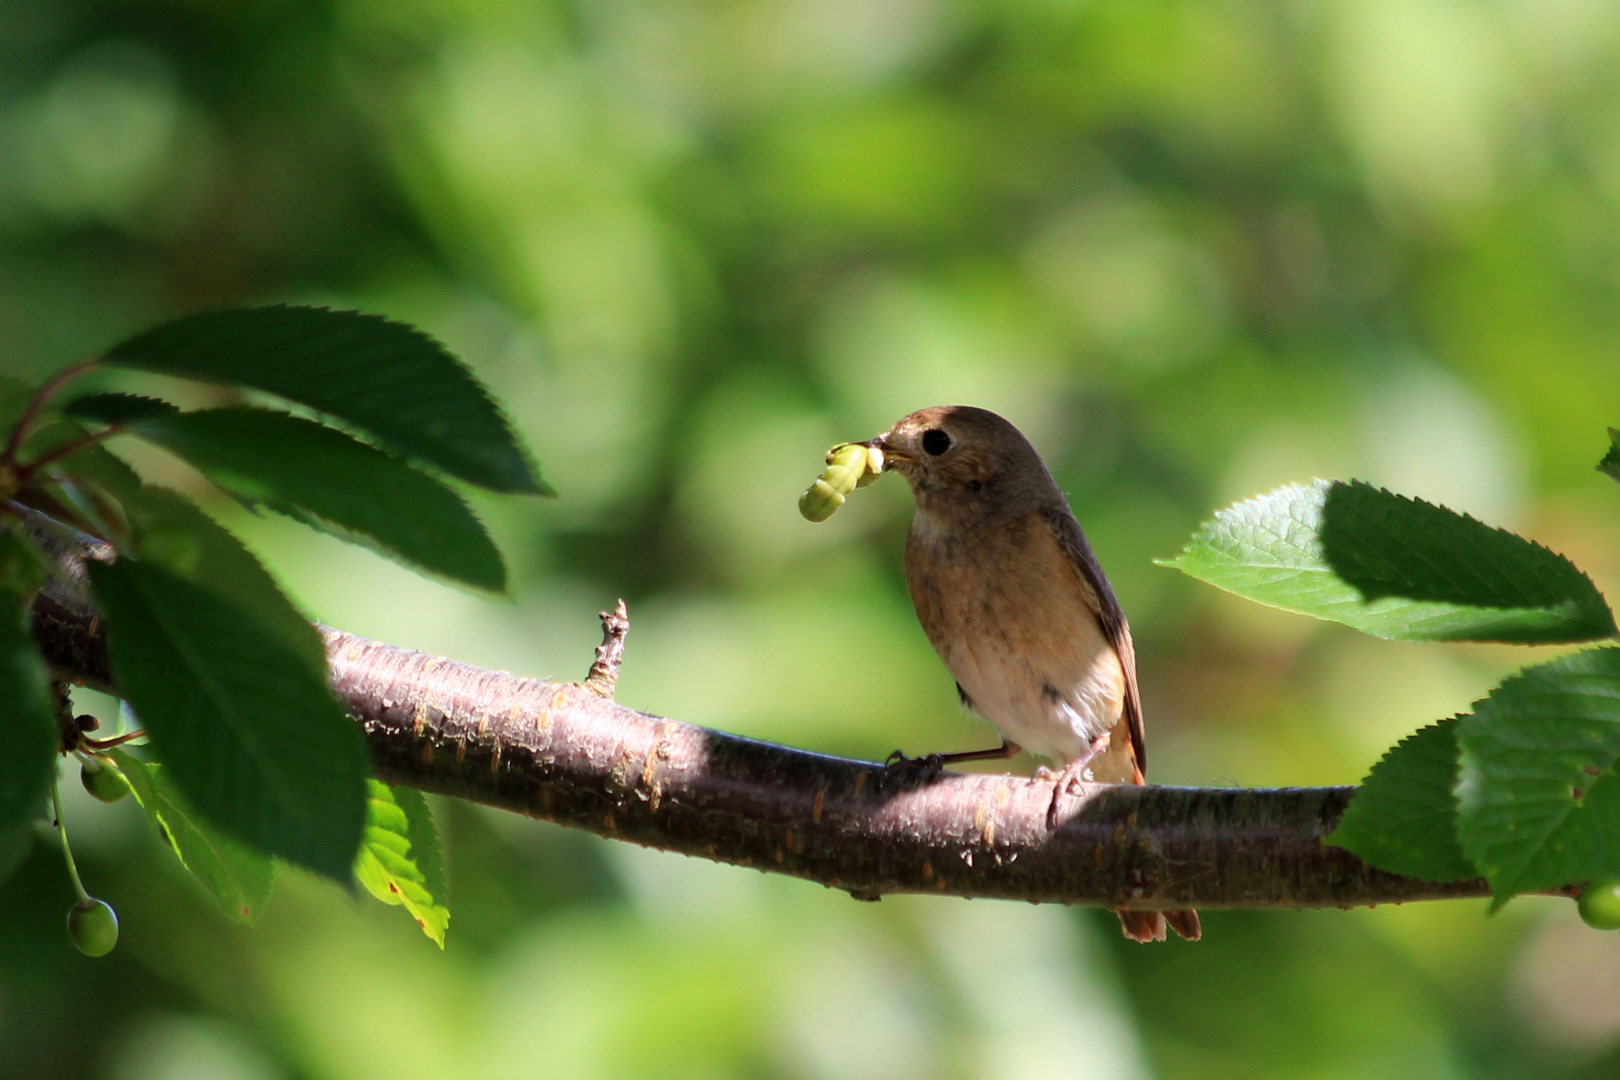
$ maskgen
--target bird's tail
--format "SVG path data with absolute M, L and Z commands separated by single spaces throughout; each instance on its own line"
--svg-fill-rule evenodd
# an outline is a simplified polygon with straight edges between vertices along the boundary
M 1168 911 L 1153 911 L 1117 910 L 1124 935 L 1132 940 L 1143 943 L 1166 940 L 1167 926 L 1183 938 L 1193 941 L 1200 940 L 1201 928 L 1197 913 L 1192 910 Z
M 1197 942 L 1201 937 L 1201 926 L 1196 910 L 1145 911 L 1117 910 L 1124 935 L 1132 940 L 1143 943 L 1167 940 L 1167 926 L 1184 939 Z M 1131 753 L 1132 784 L 1145 785 L 1147 781 L 1138 754 Z

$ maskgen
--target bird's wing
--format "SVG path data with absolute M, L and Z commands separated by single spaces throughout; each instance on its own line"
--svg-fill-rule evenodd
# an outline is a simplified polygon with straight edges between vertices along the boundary
M 1077 520 L 1065 507 L 1043 510 L 1042 515 L 1071 564 L 1078 570 L 1094 598 L 1098 619 L 1104 635 L 1118 655 L 1125 682 L 1124 711 L 1130 736 L 1137 784 L 1144 783 L 1147 764 L 1144 723 L 1136 673 L 1133 641 L 1124 613 Z

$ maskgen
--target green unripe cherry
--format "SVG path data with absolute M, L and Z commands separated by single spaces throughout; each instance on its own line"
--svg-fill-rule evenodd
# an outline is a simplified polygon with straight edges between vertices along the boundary
M 95 761 L 90 761 L 81 765 L 81 783 L 92 796 L 105 803 L 116 803 L 131 793 L 131 788 L 128 781 L 119 770 L 112 766 Z
M 88 899 L 78 903 L 70 910 L 67 920 L 68 933 L 72 944 L 88 957 L 99 957 L 108 954 L 116 945 L 119 929 L 116 915 L 112 907 L 104 901 Z
M 1592 928 L 1602 930 L 1620 930 L 1620 881 L 1610 880 L 1589 883 L 1582 891 L 1578 901 L 1578 911 L 1583 921 Z

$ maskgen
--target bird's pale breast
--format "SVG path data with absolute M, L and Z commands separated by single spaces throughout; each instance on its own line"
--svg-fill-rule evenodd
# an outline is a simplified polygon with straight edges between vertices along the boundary
M 905 554 L 908 586 L 922 626 L 977 713 L 995 725 L 1006 738 L 1037 754 L 1068 761 L 1080 756 L 1094 737 L 1113 730 L 1122 713 L 1126 682 L 1118 656 L 1104 635 L 1096 615 L 1096 597 L 1080 571 L 1072 564 L 1041 514 L 1035 513 L 1004 523 L 972 529 L 953 527 L 922 513 L 914 521 Z

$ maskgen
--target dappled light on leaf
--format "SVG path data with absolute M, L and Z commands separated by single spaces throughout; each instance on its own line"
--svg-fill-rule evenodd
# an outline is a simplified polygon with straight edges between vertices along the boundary
M 1506 531 L 1492 528 L 1462 514 L 1365 485 L 1318 480 L 1284 487 L 1223 509 L 1196 534 L 1183 554 L 1164 563 L 1218 587 L 1271 606 L 1342 623 L 1378 637 L 1418 641 L 1488 641 L 1529 644 L 1587 641 L 1615 633 L 1613 614 L 1589 579 L 1561 555 Z

